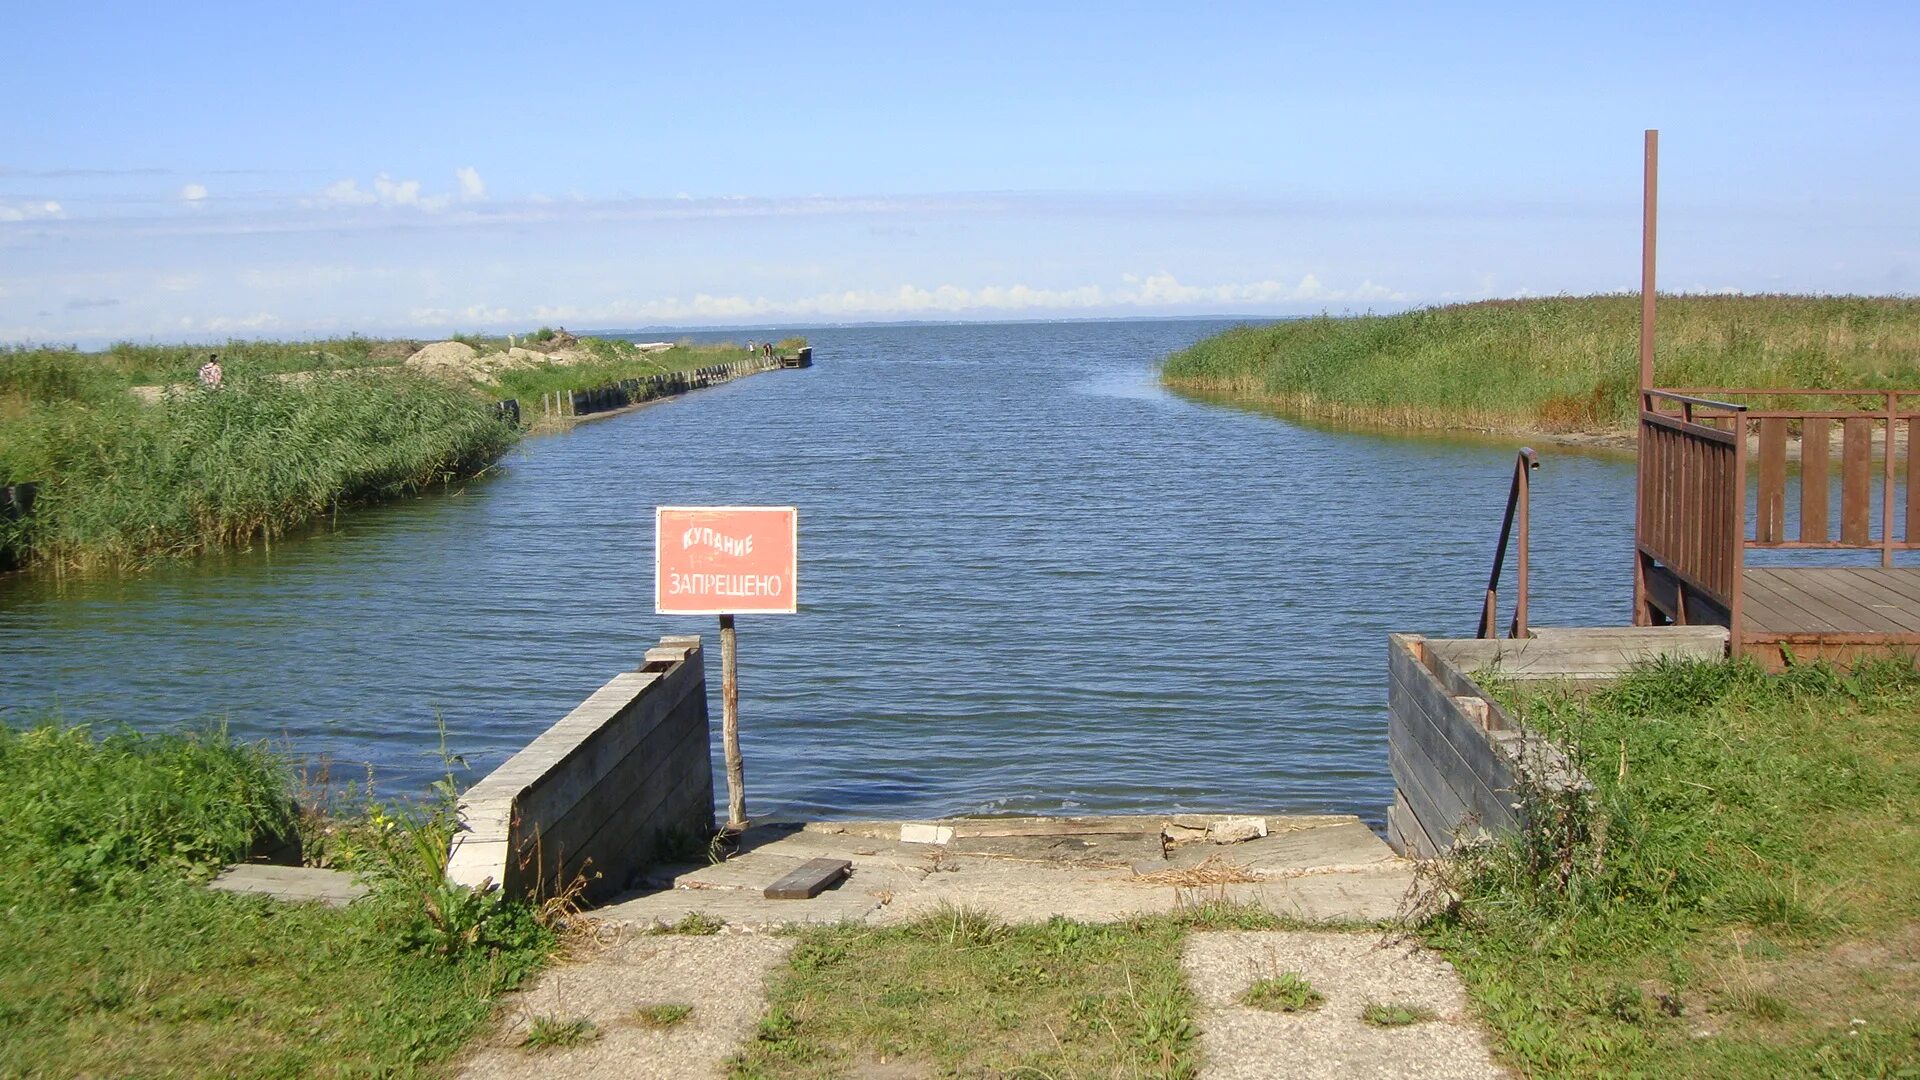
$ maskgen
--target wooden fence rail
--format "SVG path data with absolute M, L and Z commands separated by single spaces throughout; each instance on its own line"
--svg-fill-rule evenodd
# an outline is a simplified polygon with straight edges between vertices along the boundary
M 1743 407 L 1655 390 L 1643 395 L 1636 531 L 1638 553 L 1636 622 L 1650 622 L 1649 602 L 1675 623 L 1722 621 L 1737 626 L 1745 530 L 1746 441 L 1695 412 L 1711 409 L 1730 427 L 1736 426 Z M 1655 408 L 1663 400 L 1679 407 L 1677 416 Z M 1702 603 L 1715 610 L 1707 612 L 1696 610 Z
M 1770 396 L 1871 399 L 1877 403 L 1873 409 L 1811 408 L 1722 408 L 1697 410 L 1695 418 L 1741 434 L 1753 442 L 1757 468 L 1753 525 L 1742 541 L 1747 548 L 1880 550 L 1882 567 L 1892 567 L 1896 551 L 1920 549 L 1920 506 L 1910 495 L 1920 484 L 1920 457 L 1911 452 L 1920 433 L 1920 410 L 1902 407 L 1902 399 L 1920 400 L 1920 391 L 1880 391 L 1726 389 L 1700 392 L 1723 398 Z M 1797 433 L 1800 449 L 1798 534 L 1789 536 L 1786 508 L 1789 490 L 1789 446 Z M 1833 517 L 1833 430 L 1840 432 L 1838 520 Z M 1879 498 L 1874 497 L 1874 474 L 1880 475 Z M 1902 486 L 1908 495 L 1903 516 L 1900 507 Z M 1900 445 L 1909 448 L 1901 468 Z

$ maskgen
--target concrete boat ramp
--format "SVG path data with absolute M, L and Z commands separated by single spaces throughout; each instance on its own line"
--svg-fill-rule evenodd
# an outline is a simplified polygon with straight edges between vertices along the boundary
M 640 886 L 588 912 L 595 920 L 638 927 L 672 924 L 694 913 L 740 928 L 846 921 L 885 923 L 910 919 L 947 905 L 961 906 L 1019 923 L 1058 915 L 1084 921 L 1110 921 L 1210 902 L 1256 904 L 1278 914 L 1316 922 L 1376 922 L 1394 917 L 1413 883 L 1412 863 L 1400 857 L 1354 816 L 1166 815 L 1068 818 L 970 818 L 907 822 L 775 822 L 753 826 L 741 837 L 737 852 L 722 861 L 661 865 L 643 872 Z M 810 899 L 770 899 L 768 886 L 816 860 L 846 861 L 851 872 Z

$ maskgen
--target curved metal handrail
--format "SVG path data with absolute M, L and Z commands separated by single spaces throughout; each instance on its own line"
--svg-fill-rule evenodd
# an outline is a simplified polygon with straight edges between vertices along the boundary
M 1497 637 L 1497 614 L 1498 592 L 1502 569 L 1517 517 L 1519 528 L 1516 576 L 1516 603 L 1508 637 L 1530 637 L 1527 623 L 1530 514 L 1530 474 L 1539 468 L 1537 453 L 1532 449 L 1524 446 L 1518 451 L 1504 518 L 1485 596 L 1478 637 L 1484 639 Z

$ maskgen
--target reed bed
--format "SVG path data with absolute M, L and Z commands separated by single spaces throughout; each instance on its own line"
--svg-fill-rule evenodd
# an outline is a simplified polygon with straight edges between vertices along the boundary
M 83 393 L 34 405 L 11 417 L 0 417 L 0 476 L 40 481 L 36 511 L 8 537 L 37 562 L 65 567 L 131 563 L 269 541 L 344 507 L 406 494 L 477 473 L 512 445 L 518 432 L 496 416 L 487 400 L 458 387 L 399 372 L 376 375 L 342 372 L 291 383 L 260 376 L 234 378 L 220 392 L 175 392 L 157 406 L 143 406 L 124 395 L 102 398 Z M 43 394 L 68 376 L 56 364 L 27 377 L 33 395 Z
M 1631 430 L 1638 373 L 1638 297 L 1624 294 L 1488 302 L 1422 309 L 1391 316 L 1321 317 L 1229 329 L 1170 356 L 1162 378 L 1176 389 L 1330 419 L 1426 429 L 1463 428 L 1558 432 L 1626 432 Z M 1761 295 L 1662 297 L 1659 302 L 1657 373 L 1660 385 L 1693 387 L 1920 388 L 1920 299 Z

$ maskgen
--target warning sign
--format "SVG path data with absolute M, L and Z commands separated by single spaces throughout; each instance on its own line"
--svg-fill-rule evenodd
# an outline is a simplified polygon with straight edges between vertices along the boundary
M 797 511 L 795 507 L 660 507 L 656 509 L 656 612 L 666 614 L 796 613 Z

